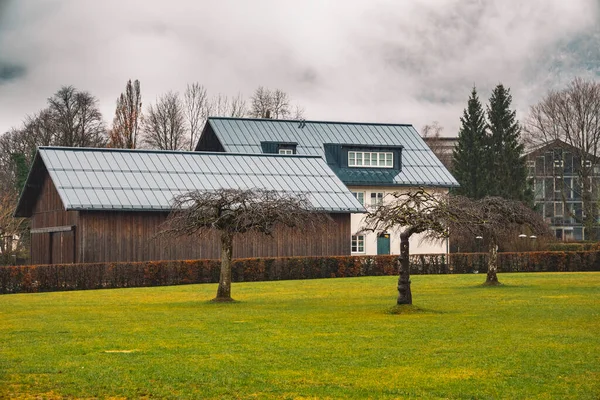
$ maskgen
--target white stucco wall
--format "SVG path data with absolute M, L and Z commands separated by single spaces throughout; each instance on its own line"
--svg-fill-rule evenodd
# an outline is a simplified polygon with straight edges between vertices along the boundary
M 448 240 L 430 241 L 423 239 L 424 234 L 415 234 L 410 239 L 410 250 L 411 254 L 439 254 L 448 252 Z M 372 192 L 384 192 L 384 203 L 393 200 L 392 192 L 406 192 L 411 190 L 411 188 L 397 187 L 387 187 L 349 186 L 348 189 L 353 192 L 365 192 L 365 205 L 370 205 Z M 370 232 L 365 234 L 365 251 L 361 253 L 359 252 L 352 252 L 353 255 L 377 255 L 377 233 Z M 390 232 L 390 254 L 399 254 L 400 250 L 400 240 L 399 233 L 402 229 L 400 228 Z M 359 231 L 364 225 L 363 221 L 366 214 L 351 214 L 351 223 L 352 235 Z M 435 189 L 441 192 L 446 190 Z

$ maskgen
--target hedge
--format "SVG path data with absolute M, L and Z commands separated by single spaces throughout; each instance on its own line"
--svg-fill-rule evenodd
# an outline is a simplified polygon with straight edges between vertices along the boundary
M 18 266 L 0 266 L 0 294 L 114 288 L 155 286 L 218 282 L 220 266 L 219 260 L 179 260 L 175 261 L 162 261 Z M 236 259 L 233 263 L 232 274 L 233 282 L 369 276 L 397 275 L 397 256 L 309 257 Z M 600 252 L 592 251 L 575 252 L 498 253 L 499 272 L 566 271 L 600 271 Z M 456 253 L 448 255 L 411 255 L 411 274 L 441 274 L 486 272 L 486 253 Z

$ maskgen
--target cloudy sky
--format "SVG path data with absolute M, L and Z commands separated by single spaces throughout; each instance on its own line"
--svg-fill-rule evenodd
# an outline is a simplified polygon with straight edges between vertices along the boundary
M 476 85 L 484 102 L 499 81 L 511 88 L 519 118 L 550 88 L 560 88 L 577 75 L 596 80 L 600 77 L 600 0 L 591 0 L 279 0 L 0 0 L 0 133 L 20 124 L 23 117 L 44 107 L 46 99 L 62 85 L 72 85 L 98 96 L 106 121 L 112 121 L 116 99 L 128 78 L 140 79 L 145 105 L 167 90 L 182 91 L 187 83 L 200 82 L 213 94 L 249 96 L 258 85 L 286 90 L 306 111 L 306 119 L 411 123 L 418 128 L 437 120 L 444 128 L 444 136 L 455 136 L 472 85 Z

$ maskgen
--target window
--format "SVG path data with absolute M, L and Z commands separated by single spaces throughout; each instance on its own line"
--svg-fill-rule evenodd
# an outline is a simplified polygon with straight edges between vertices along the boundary
M 393 168 L 393 152 L 366 152 L 348 151 L 348 167 L 358 167 L 363 166 L 367 167 L 388 168 Z
M 561 202 L 556 202 L 554 205 L 554 216 L 557 217 L 562 217 L 564 214 L 564 204 Z
M 592 167 L 592 161 L 590 160 L 582 160 L 582 166 L 586 168 L 588 168 Z
M 359 202 L 363 205 L 365 204 L 364 197 L 365 193 L 363 192 L 352 192 L 352 193 Z
M 545 190 L 544 187 L 544 179 L 535 179 L 534 182 L 534 188 L 535 198 L 539 200 L 544 199 Z
M 557 168 L 562 168 L 563 166 L 563 160 L 561 159 L 557 160 L 554 160 L 554 167 Z
M 282 155 L 290 155 L 294 154 L 293 149 L 279 149 L 279 154 Z
M 535 176 L 535 161 L 531 160 L 527 161 L 527 173 L 528 177 L 532 177 Z
M 351 251 L 354 252 L 364 252 L 364 235 L 352 235 L 351 247 Z
M 561 178 L 560 177 L 556 177 L 558 178 L 555 178 L 554 190 L 559 193 L 561 192 L 563 188 L 562 184 L 563 182 Z
M 382 192 L 372 192 L 370 196 L 371 201 L 370 202 L 371 206 L 376 206 L 382 204 L 383 202 L 384 193 Z

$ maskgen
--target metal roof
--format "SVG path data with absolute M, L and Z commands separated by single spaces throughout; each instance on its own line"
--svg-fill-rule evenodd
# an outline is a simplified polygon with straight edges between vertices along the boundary
M 33 171 L 45 167 L 57 190 L 66 210 L 170 210 L 173 197 L 179 194 L 195 190 L 211 190 L 223 188 L 235 188 L 239 189 L 260 188 L 307 195 L 314 208 L 320 211 L 333 212 L 365 212 L 364 208 L 320 157 L 306 156 L 193 152 L 48 147 L 40 147 L 15 214 L 19 216 L 29 216 L 42 182 L 34 182 L 40 180 L 40 173 Z
M 283 120 L 210 117 L 207 125 L 215 134 L 226 152 L 243 153 L 262 153 L 261 141 L 297 142 L 297 154 L 325 156 L 324 143 L 340 143 L 371 146 L 403 146 L 401 171 L 390 179 L 389 173 L 376 171 L 367 173 L 358 172 L 359 168 L 351 168 L 352 172 L 333 169 L 346 184 L 363 184 L 413 186 L 455 187 L 459 184 L 411 125 L 395 124 Z M 359 181 L 348 180 L 349 176 L 360 176 Z M 365 180 L 369 176 L 373 177 L 371 181 Z M 206 127 L 202 134 L 208 133 Z

